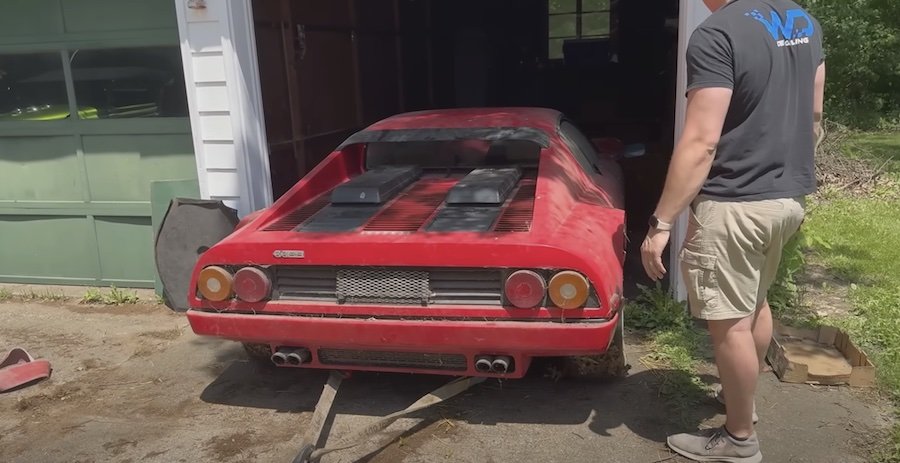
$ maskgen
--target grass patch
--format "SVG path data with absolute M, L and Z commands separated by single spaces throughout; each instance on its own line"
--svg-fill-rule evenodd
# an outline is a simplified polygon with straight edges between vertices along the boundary
M 845 145 L 844 150 L 848 157 L 870 160 L 876 166 L 883 166 L 884 171 L 896 180 L 900 180 L 900 132 L 895 133 L 863 133 L 852 136 Z
M 138 303 L 140 299 L 134 291 L 129 291 L 120 289 L 113 285 L 109 291 L 105 293 L 98 288 L 89 288 L 81 299 L 81 303 L 86 304 L 121 305 Z
M 843 150 L 848 157 L 866 160 L 883 171 L 890 181 L 880 186 L 880 190 L 864 197 L 835 193 L 826 194 L 810 208 L 804 231 L 819 239 L 804 243 L 826 267 L 831 275 L 850 287 L 850 301 L 854 309 L 852 315 L 836 320 L 829 319 L 828 323 L 837 325 L 849 332 L 856 342 L 869 353 L 877 367 L 880 382 L 886 391 L 900 407 L 900 213 L 900 133 L 879 133 L 875 134 L 855 134 L 844 143 Z M 873 461 L 879 463 L 900 463 L 900 423 L 892 431 L 888 444 L 873 456 Z
M 627 327 L 636 331 L 647 339 L 651 352 L 639 360 L 660 375 L 659 393 L 665 400 L 669 408 L 677 412 L 672 415 L 686 418 L 686 412 L 694 408 L 708 397 L 710 390 L 701 378 L 698 371 L 702 362 L 710 357 L 708 344 L 705 335 L 695 327 L 690 317 L 685 303 L 677 301 L 658 285 L 654 288 L 641 286 L 639 295 L 627 303 L 625 310 Z
M 833 274 L 851 286 L 850 294 L 854 309 L 853 316 L 836 322 L 848 330 L 858 343 L 864 346 L 874 357 L 883 383 L 894 398 L 900 401 L 900 213 L 900 202 L 892 201 L 854 199 L 830 201 L 819 205 L 807 221 L 807 227 L 819 234 L 829 243 L 830 247 L 813 246 L 814 251 Z
M 4 288 L 0 288 L 0 302 L 11 301 L 40 302 L 57 302 L 64 301 L 68 299 L 64 294 L 54 292 L 48 289 L 44 290 L 29 289 L 24 292 L 15 292 L 9 289 Z
M 30 289 L 28 291 L 19 295 L 20 298 L 26 301 L 33 302 L 31 301 L 46 302 L 57 302 L 66 300 L 66 298 L 63 294 L 55 293 L 49 290 L 37 291 Z
M 104 300 L 104 296 L 99 288 L 88 288 L 85 293 L 81 300 L 81 303 L 86 304 L 102 304 Z

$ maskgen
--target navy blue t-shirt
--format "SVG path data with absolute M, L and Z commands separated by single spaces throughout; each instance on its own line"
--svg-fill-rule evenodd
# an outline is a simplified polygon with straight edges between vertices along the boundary
M 821 30 L 819 22 L 792 0 L 735 0 L 719 10 L 698 27 L 690 39 L 687 54 L 688 90 L 711 87 L 734 89 L 715 160 L 708 178 L 700 193 L 721 200 L 743 201 L 795 197 L 813 193 L 816 188 L 814 160 L 815 143 L 813 113 L 815 78 L 817 69 L 824 61 Z

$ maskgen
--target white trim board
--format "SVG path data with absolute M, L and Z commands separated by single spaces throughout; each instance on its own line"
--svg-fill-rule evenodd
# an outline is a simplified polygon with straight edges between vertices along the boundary
M 686 64 L 686 53 L 689 40 L 692 33 L 711 13 L 701 0 L 681 0 L 680 4 L 676 96 L 675 131 L 674 136 L 675 144 L 677 145 L 684 127 L 687 101 L 686 96 L 687 83 Z M 686 287 L 680 271 L 679 256 L 681 247 L 686 235 L 688 219 L 687 211 L 683 211 L 677 219 L 671 236 L 670 247 L 669 272 L 671 286 L 674 296 L 680 300 L 686 300 Z
M 230 207 L 237 209 L 241 216 L 269 205 L 273 202 L 258 68 L 251 5 L 250 0 L 208 0 L 204 3 L 187 0 L 175 0 L 176 11 L 200 191 L 203 198 L 221 199 Z M 205 8 L 192 8 L 188 5 L 196 6 L 203 4 Z

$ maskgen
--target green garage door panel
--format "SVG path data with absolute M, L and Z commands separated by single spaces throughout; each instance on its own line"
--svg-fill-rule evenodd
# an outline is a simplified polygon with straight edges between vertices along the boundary
M 174 1 L 170 0 L 0 0 L 0 282 L 130 286 L 154 288 L 155 274 L 151 186 L 175 181 L 186 190 L 197 190 L 197 171 L 181 69 L 181 55 Z M 162 204 L 169 200 L 157 193 L 155 200 Z
M 0 137 L 0 207 L 10 205 L 4 203 L 8 201 L 83 201 L 83 190 L 81 169 L 77 154 L 77 138 L 73 136 L 57 136 L 53 137 Z
M 125 31 L 135 29 L 161 29 L 173 27 L 176 23 L 176 17 L 174 7 L 168 8 L 160 8 L 160 1 L 134 0 L 62 0 L 62 8 L 66 32 L 71 33 L 107 31 Z
M 62 29 L 62 17 L 58 4 L 58 0 L 1 0 L 0 7 L 4 14 L 0 14 L 0 37 L 9 37 L 35 35 L 53 35 Z
M 99 247 L 100 267 L 102 281 L 106 284 L 153 287 L 155 275 L 155 268 L 153 264 L 153 231 L 150 217 L 96 217 L 95 221 L 97 240 Z
M 150 183 L 156 181 L 196 178 L 196 166 L 193 152 L 192 139 L 189 134 L 175 134 L 171 135 L 130 135 L 84 136 L 83 140 L 85 161 L 87 170 L 92 201 L 137 201 L 150 203 Z
M 0 224 L 0 279 L 11 282 L 48 282 L 80 284 L 93 280 L 99 271 L 93 226 L 83 217 L 45 216 L 1 216 Z

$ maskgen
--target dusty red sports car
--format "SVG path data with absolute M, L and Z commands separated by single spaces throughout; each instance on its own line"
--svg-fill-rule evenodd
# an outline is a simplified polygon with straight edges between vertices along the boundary
M 590 141 L 559 113 L 546 109 L 516 109 L 433 110 L 389 117 L 350 137 L 272 206 L 245 218 L 234 233 L 202 254 L 192 277 L 188 317 L 195 333 L 243 342 L 251 355 L 284 367 L 410 372 L 466 376 L 523 377 L 535 357 L 587 358 L 577 366 L 621 370 L 625 366 L 621 346 L 621 300 L 625 238 L 621 173 L 611 157 L 597 153 Z

